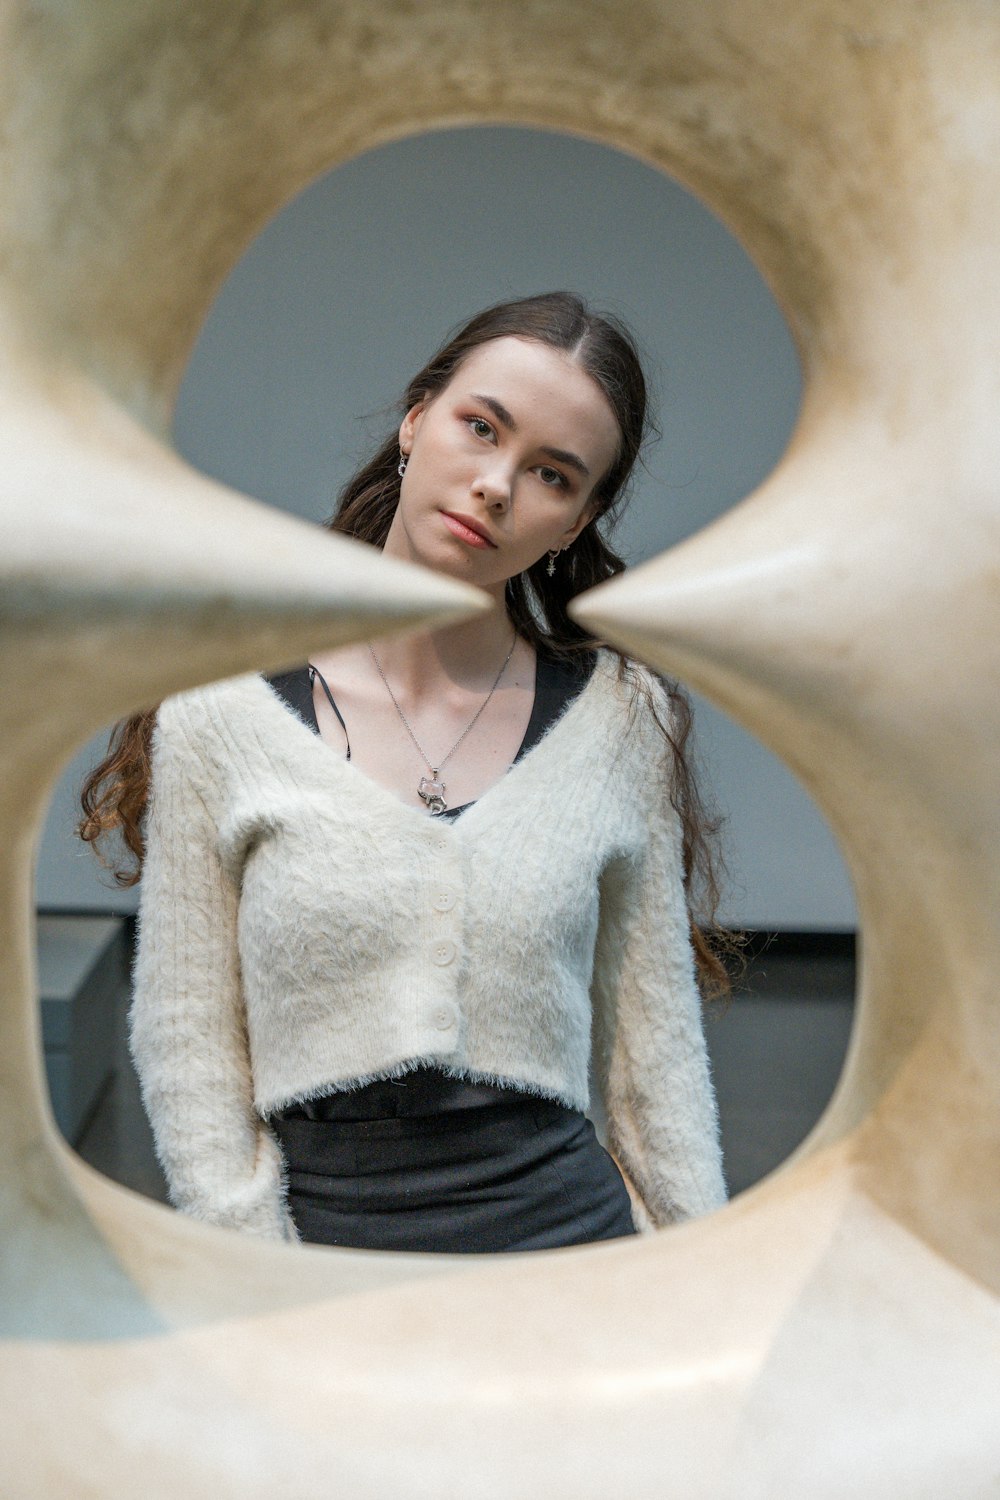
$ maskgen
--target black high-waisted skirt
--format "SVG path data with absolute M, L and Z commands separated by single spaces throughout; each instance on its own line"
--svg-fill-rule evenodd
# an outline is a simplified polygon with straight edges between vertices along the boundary
M 271 1119 L 286 1161 L 290 1211 L 302 1241 L 343 1247 L 426 1252 L 515 1252 L 575 1245 L 634 1234 L 629 1196 L 617 1166 L 597 1140 L 591 1121 L 574 1109 L 512 1091 L 492 1091 L 509 1100 L 381 1119 L 307 1118 L 301 1107 Z

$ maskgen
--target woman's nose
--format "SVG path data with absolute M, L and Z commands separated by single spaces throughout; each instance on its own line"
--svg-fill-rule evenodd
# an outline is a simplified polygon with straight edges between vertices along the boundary
M 486 505 L 495 510 L 508 508 L 512 494 L 512 480 L 505 466 L 497 464 L 483 468 L 472 485 L 473 491 Z

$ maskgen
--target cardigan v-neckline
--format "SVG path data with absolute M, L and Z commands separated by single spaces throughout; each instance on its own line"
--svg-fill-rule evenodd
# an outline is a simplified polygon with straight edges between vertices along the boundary
M 309 734 L 333 765 L 356 777 L 400 808 L 424 821 L 452 823 L 478 806 L 542 745 L 591 689 L 600 662 L 600 653 L 595 652 L 586 662 L 586 675 L 574 670 L 574 665 L 538 654 L 536 658 L 536 679 L 531 713 L 518 751 L 507 770 L 475 799 L 449 810 L 453 816 L 432 818 L 421 809 L 407 802 L 344 757 L 340 757 L 321 737 L 316 716 L 308 664 L 285 673 L 261 674 L 260 678 L 287 717 Z M 580 684 L 567 699 L 567 679 L 576 676 Z

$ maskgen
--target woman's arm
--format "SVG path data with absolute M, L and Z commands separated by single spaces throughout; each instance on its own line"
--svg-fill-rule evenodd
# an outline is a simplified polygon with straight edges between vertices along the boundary
M 594 1069 L 608 1116 L 609 1146 L 653 1226 L 679 1221 L 718 1207 L 725 1201 L 717 1112 L 710 1076 L 682 882 L 680 823 L 666 795 L 664 777 L 644 810 L 645 845 L 631 857 L 618 860 L 605 872 L 592 992 L 594 1008 Z M 644 1215 L 638 1211 L 635 1222 L 641 1229 Z
M 145 826 L 146 848 L 139 913 L 139 934 L 130 1018 L 130 1042 L 160 1161 L 166 1174 L 171 1200 L 179 1209 L 199 1219 L 278 1239 L 297 1239 L 286 1205 L 281 1154 L 275 1138 L 255 1112 L 237 949 L 238 888 L 219 860 L 213 809 L 218 783 L 198 751 L 197 738 L 178 699 L 162 706 L 153 743 L 151 798 Z

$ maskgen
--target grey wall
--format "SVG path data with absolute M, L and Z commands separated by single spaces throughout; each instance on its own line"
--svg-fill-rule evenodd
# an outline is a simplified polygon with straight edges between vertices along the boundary
M 648 557 L 705 524 L 758 484 L 778 459 L 794 422 L 799 394 L 798 368 L 787 328 L 759 276 L 728 232 L 686 192 L 641 162 L 582 139 L 508 128 L 469 128 L 410 139 L 367 154 L 315 184 L 271 223 L 231 275 L 206 324 L 182 388 L 176 419 L 177 445 L 195 466 L 271 503 L 319 521 L 331 511 L 335 491 L 374 438 L 393 422 L 391 406 L 403 384 L 452 325 L 493 300 L 564 285 L 626 318 L 646 351 L 657 392 L 662 440 L 652 449 L 618 540 L 632 562 Z M 824 824 L 792 778 L 772 756 L 708 706 L 699 703 L 700 742 L 708 780 L 727 819 L 726 842 L 733 879 L 724 914 L 734 924 L 771 928 L 835 928 L 854 925 L 854 908 L 844 869 Z M 90 856 L 72 844 L 74 785 L 95 751 L 88 746 L 57 790 L 39 864 L 39 900 L 42 905 L 127 908 L 135 899 L 99 883 Z

